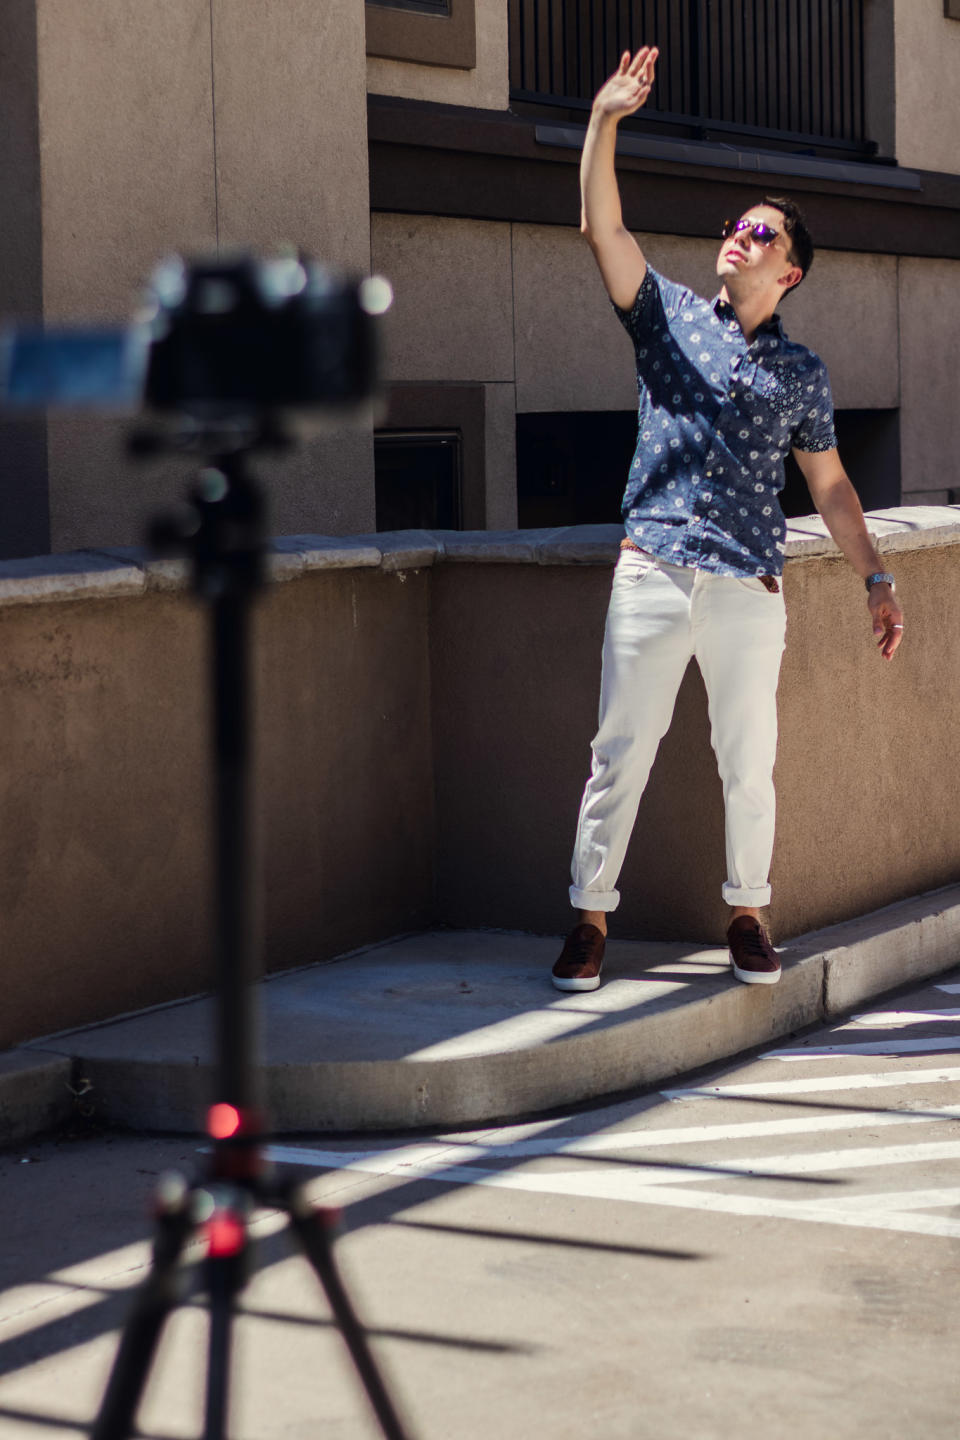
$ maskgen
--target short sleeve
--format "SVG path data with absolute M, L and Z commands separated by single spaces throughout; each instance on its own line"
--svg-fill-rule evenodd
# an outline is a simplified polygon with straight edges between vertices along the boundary
M 813 374 L 813 402 L 801 419 L 792 437 L 792 445 L 800 451 L 812 453 L 823 452 L 836 448 L 837 440 L 834 425 L 834 409 L 831 388 L 826 366 L 815 356 L 815 368 Z
M 660 321 L 673 319 L 683 306 L 691 298 L 688 290 L 665 278 L 648 265 L 632 307 L 626 311 L 611 300 L 615 314 L 636 344 L 645 339 Z

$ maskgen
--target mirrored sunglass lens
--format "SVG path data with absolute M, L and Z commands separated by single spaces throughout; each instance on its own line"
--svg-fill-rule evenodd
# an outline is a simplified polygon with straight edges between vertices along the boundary
M 752 228 L 752 232 L 753 238 L 761 244 L 768 245 L 776 238 L 778 232 L 774 229 L 760 222 Z

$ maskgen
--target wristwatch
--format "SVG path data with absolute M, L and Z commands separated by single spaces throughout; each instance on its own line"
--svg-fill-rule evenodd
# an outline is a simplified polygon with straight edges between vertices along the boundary
M 882 583 L 886 583 L 890 585 L 892 592 L 896 589 L 894 575 L 888 572 L 875 572 L 866 577 L 865 582 L 866 589 L 869 591 L 874 584 Z

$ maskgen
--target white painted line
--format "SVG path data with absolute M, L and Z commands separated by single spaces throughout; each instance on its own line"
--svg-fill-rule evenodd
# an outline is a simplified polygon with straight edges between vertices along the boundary
M 883 1055 L 928 1053 L 938 1051 L 960 1051 L 960 1033 L 946 1036 L 926 1039 L 914 1039 L 851 1043 L 766 1052 L 758 1058 L 796 1062 L 808 1059 L 831 1058 L 838 1055 Z
M 813 1115 L 796 1118 L 657 1129 L 619 1130 L 583 1136 L 537 1138 L 499 1144 L 474 1144 L 454 1142 L 446 1153 L 449 1157 L 515 1159 L 543 1156 L 570 1156 L 625 1152 L 696 1144 L 726 1142 L 756 1138 L 773 1138 L 835 1131 L 846 1132 L 862 1128 L 873 1129 L 904 1125 L 931 1124 L 960 1120 L 960 1105 L 928 1108 L 920 1112 L 906 1111 L 863 1113 L 845 1111 L 830 1115 Z
M 960 1187 L 864 1194 L 832 1199 L 830 1203 L 852 1211 L 857 1209 L 903 1211 L 919 1209 L 944 1208 L 960 1205 Z
M 644 1188 L 667 1184 L 694 1184 L 719 1178 L 709 1167 L 722 1170 L 724 1179 L 758 1175 L 789 1179 L 796 1176 L 960 1159 L 960 1140 L 921 1142 L 909 1145 L 856 1147 L 837 1150 L 754 1156 L 746 1159 L 713 1158 L 700 1162 L 704 1168 L 687 1168 L 683 1161 L 675 1165 L 652 1166 L 641 1164 L 625 1171 L 633 1188 L 639 1184 Z M 270 1146 L 270 1159 L 311 1163 L 330 1168 L 346 1168 L 379 1175 L 398 1176 L 405 1171 L 420 1178 L 444 1177 L 451 1181 L 472 1183 L 476 1176 L 506 1173 L 462 1164 L 466 1160 L 484 1161 L 495 1157 L 483 1147 L 453 1147 L 428 1159 L 396 1163 L 395 1157 L 381 1153 L 342 1152 L 302 1147 Z M 614 1169 L 591 1170 L 583 1166 L 575 1171 L 552 1171 L 553 1176 L 565 1174 L 601 1178 L 615 1175 Z
M 794 1080 L 765 1081 L 691 1088 L 661 1090 L 660 1095 L 672 1100 L 727 1099 L 761 1099 L 768 1096 L 791 1095 L 891 1087 L 910 1084 L 919 1085 L 932 1085 L 960 1081 L 960 1067 L 949 1067 L 850 1074 Z
M 934 987 L 942 992 L 952 994 L 960 994 L 960 983 L 947 983 L 945 984 L 939 984 Z
M 445 1169 L 411 1167 L 418 1179 L 439 1183 L 463 1183 L 489 1188 L 553 1194 L 599 1200 L 646 1204 L 767 1219 L 786 1219 L 859 1228 L 869 1228 L 955 1239 L 960 1238 L 960 1220 L 925 1215 L 896 1213 L 882 1210 L 846 1209 L 829 1201 L 793 1201 L 741 1194 L 731 1195 L 689 1187 L 676 1188 L 668 1184 L 648 1184 L 650 1170 L 612 1169 L 564 1173 L 522 1170 L 486 1171 L 480 1168 L 456 1166 Z M 336 1152 L 311 1151 L 293 1147 L 270 1147 L 269 1154 L 276 1159 L 288 1158 L 320 1164 L 343 1165 L 345 1156 Z M 350 1162 L 347 1168 L 363 1168 L 366 1172 L 397 1175 L 395 1168 L 387 1169 L 388 1156 L 369 1157 L 362 1166 Z
M 960 1017 L 960 1008 L 946 1008 L 919 1012 L 907 1011 L 874 1012 L 854 1016 L 844 1025 L 836 1028 L 843 1030 L 857 1026 L 881 1027 L 886 1026 L 897 1027 L 924 1024 L 938 1023 Z

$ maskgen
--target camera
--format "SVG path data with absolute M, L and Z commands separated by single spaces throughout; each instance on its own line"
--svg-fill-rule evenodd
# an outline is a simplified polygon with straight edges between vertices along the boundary
M 141 407 L 160 422 L 192 430 L 235 428 L 248 432 L 284 419 L 303 429 L 317 412 L 338 413 L 359 409 L 375 395 L 378 382 L 376 322 L 393 301 L 389 283 L 381 277 L 345 280 L 305 256 L 260 259 L 241 255 L 235 259 L 165 260 L 156 267 L 131 325 L 114 329 L 107 327 L 46 329 L 22 324 L 0 331 L 0 404 L 12 409 L 31 409 L 51 405 L 125 412 Z

